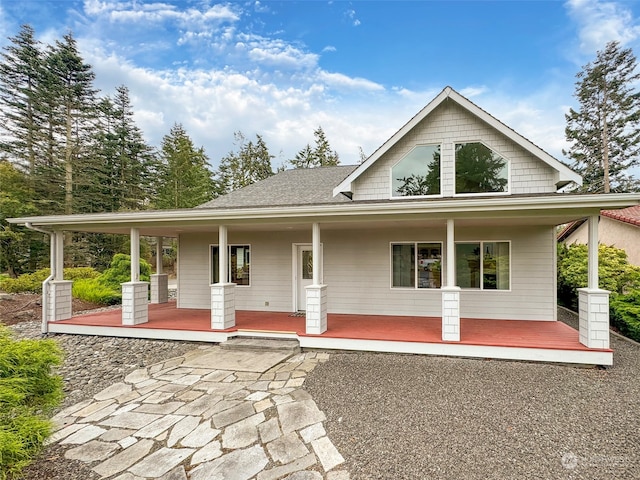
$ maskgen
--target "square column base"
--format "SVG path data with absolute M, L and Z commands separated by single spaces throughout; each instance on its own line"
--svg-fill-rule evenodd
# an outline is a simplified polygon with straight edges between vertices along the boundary
M 224 330 L 235 326 L 235 288 L 236 284 L 232 283 L 219 283 L 211 285 L 211 329 L 216 330 Z
M 148 322 L 148 300 L 149 282 L 127 282 L 122 284 L 122 324 L 130 326 Z
M 56 321 L 68 319 L 72 317 L 72 281 L 58 280 L 49 281 L 49 304 L 48 321 Z
M 311 285 L 305 287 L 306 293 L 306 334 L 321 334 L 327 331 L 327 285 Z
M 153 304 L 167 303 L 169 298 L 168 291 L 168 274 L 154 274 L 150 276 L 150 285 L 151 289 L 150 296 L 150 303 Z
M 455 286 L 453 287 L 442 287 L 442 341 L 460 342 L 460 293 L 462 288 Z
M 589 348 L 604 349 L 608 349 L 610 336 L 609 327 L 609 291 L 598 289 L 578 288 L 579 302 L 579 339 L 581 343 Z

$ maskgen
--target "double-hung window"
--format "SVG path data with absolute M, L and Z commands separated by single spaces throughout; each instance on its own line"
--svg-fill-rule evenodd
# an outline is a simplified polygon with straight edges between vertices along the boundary
M 442 243 L 425 243 L 411 242 L 409 243 L 391 243 L 391 250 L 392 288 L 441 288 L 441 273 Z
M 480 242 L 464 242 L 456 243 L 456 285 L 462 288 L 488 290 L 510 290 L 510 242 L 504 241 L 482 241 Z
M 241 286 L 250 286 L 250 245 L 230 245 L 228 248 L 228 262 L 229 278 L 226 280 Z M 211 245 L 210 259 L 211 265 L 211 283 L 220 283 L 219 262 L 219 249 L 218 245 Z

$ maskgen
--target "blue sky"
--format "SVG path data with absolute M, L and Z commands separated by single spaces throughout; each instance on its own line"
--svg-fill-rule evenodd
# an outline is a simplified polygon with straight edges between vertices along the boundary
M 260 133 L 275 158 L 274 167 L 283 163 L 313 140 L 313 131 L 320 125 L 345 164 L 358 162 L 360 148 L 369 155 L 448 84 L 558 158 L 563 160 L 565 112 L 576 103 L 573 96 L 576 73 L 610 40 L 617 40 L 640 55 L 640 2 L 636 1 L 412 1 L 250 1 L 246 2 L 118 0 L 0 0 L 0 45 L 7 45 L 6 37 L 15 35 L 23 22 L 33 25 L 40 40 L 50 44 L 71 29 L 86 60 L 97 74 L 96 85 L 103 94 L 112 94 L 121 83 L 129 87 L 137 121 L 150 143 L 157 146 L 175 122 L 181 122 L 198 146 L 203 145 L 214 166 L 234 147 L 234 131 L 242 131 L 249 139 Z

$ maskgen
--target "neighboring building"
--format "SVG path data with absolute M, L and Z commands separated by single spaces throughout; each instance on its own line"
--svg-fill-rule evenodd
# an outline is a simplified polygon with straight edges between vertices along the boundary
M 630 263 L 640 267 L 640 206 L 633 206 L 624 209 L 616 210 L 602 210 L 598 225 L 598 237 L 601 244 L 612 246 L 625 250 Z M 588 244 L 588 227 L 584 218 L 566 225 L 558 234 L 558 240 L 568 245 L 575 244 Z
M 640 194 L 576 195 L 556 193 L 569 183 L 582 183 L 578 174 L 459 94 L 448 86 L 359 166 L 286 171 L 193 209 L 36 217 L 10 220 L 52 232 L 52 268 L 55 278 L 45 299 L 49 316 L 43 327 L 50 331 L 219 341 L 234 335 L 296 336 L 304 347 L 355 349 L 571 362 L 610 364 L 607 292 L 598 289 L 597 277 L 589 277 L 589 288 L 581 292 L 581 326 L 579 334 L 556 321 L 556 226 L 590 216 L 592 226 L 600 211 L 640 204 Z M 70 318 L 70 283 L 62 279 L 63 231 L 130 233 L 135 266 L 140 235 L 178 238 L 178 313 L 163 324 L 154 323 L 147 307 L 148 284 L 139 281 L 135 267 L 130 282 L 123 285 L 122 321 L 120 326 L 82 325 Z M 304 311 L 303 332 L 269 324 L 269 313 Z M 210 324 L 198 328 L 185 321 L 189 308 L 210 312 Z M 152 302 L 164 302 L 166 277 L 155 275 L 151 287 Z M 245 330 L 235 319 L 264 318 L 264 323 Z M 591 249 L 590 262 L 597 261 L 597 249 Z

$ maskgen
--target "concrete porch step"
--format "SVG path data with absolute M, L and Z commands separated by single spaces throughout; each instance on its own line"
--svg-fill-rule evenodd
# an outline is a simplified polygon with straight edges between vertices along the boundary
M 242 338 L 231 338 L 226 341 L 219 344 L 220 348 L 224 349 L 233 350 L 266 351 L 280 351 L 294 353 L 300 353 L 300 345 L 298 340 L 290 339 L 256 338 L 244 337 Z

